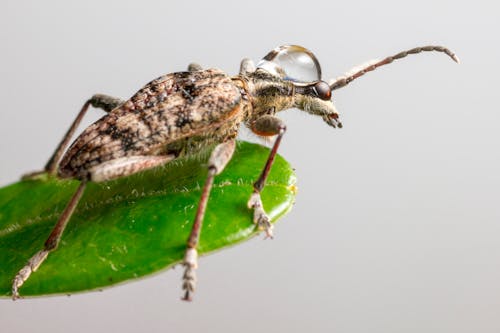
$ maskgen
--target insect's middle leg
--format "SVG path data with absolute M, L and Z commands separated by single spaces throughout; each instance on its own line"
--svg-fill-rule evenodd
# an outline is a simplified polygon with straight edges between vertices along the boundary
M 259 118 L 253 123 L 252 122 L 251 130 L 258 135 L 265 136 L 270 136 L 277 135 L 275 141 L 265 165 L 259 177 L 255 183 L 253 192 L 248 202 L 248 207 L 254 210 L 254 215 L 253 220 L 259 229 L 266 231 L 266 236 L 272 238 L 272 226 L 269 218 L 264 209 L 261 199 L 260 193 L 264 187 L 279 146 L 282 138 L 286 130 L 286 126 L 281 119 L 270 115 L 266 115 Z
M 25 175 L 21 178 L 25 179 L 30 178 L 43 173 L 55 174 L 60 160 L 72 137 L 77 128 L 90 106 L 102 109 L 107 112 L 109 112 L 125 102 L 122 99 L 102 94 L 95 94 L 90 99 L 85 102 L 77 116 L 50 158 L 46 164 L 43 171 L 36 172 Z
M 191 72 L 195 71 L 199 71 L 203 69 L 202 66 L 197 63 L 190 63 L 188 66 L 188 71 Z
M 183 264 L 186 268 L 183 277 L 183 287 L 184 292 L 183 300 L 190 301 L 191 299 L 191 295 L 194 291 L 196 286 L 196 276 L 195 271 L 197 267 L 197 246 L 199 242 L 202 224 L 208 200 L 213 183 L 214 177 L 223 171 L 223 170 L 232 157 L 235 147 L 235 140 L 233 139 L 217 145 L 211 154 L 208 165 L 208 175 L 204 186 L 202 192 L 200 200 L 191 232 L 187 242 L 187 247 Z

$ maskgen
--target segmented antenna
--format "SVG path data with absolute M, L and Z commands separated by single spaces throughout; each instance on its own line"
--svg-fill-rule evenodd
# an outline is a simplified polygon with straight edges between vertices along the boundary
M 411 54 L 417 54 L 423 52 L 428 52 L 433 51 L 442 52 L 452 58 L 455 62 L 460 63 L 459 58 L 451 51 L 447 48 L 440 46 L 424 46 L 422 47 L 417 47 L 409 50 L 403 51 L 397 54 L 388 57 L 380 61 L 371 64 L 364 68 L 363 68 L 348 76 L 343 76 L 336 79 L 330 82 L 330 88 L 333 92 L 333 90 L 341 88 L 345 86 L 357 78 L 362 76 L 368 72 L 372 71 L 381 66 L 386 65 L 391 63 L 395 60 L 403 58 Z

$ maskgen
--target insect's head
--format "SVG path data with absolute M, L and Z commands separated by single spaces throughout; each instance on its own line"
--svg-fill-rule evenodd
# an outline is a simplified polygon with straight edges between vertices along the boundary
M 374 60 L 351 70 L 345 75 L 333 80 L 328 83 L 321 80 L 321 69 L 318 61 L 312 52 L 300 46 L 294 45 L 285 45 L 277 48 L 268 53 L 258 64 L 256 73 L 268 77 L 266 80 L 272 84 L 262 86 L 260 90 L 262 96 L 286 96 L 291 102 L 287 104 L 283 102 L 281 109 L 296 107 L 309 113 L 321 116 L 326 123 L 334 127 L 343 127 L 338 120 L 338 114 L 331 99 L 332 91 L 343 87 L 367 73 L 409 55 L 432 51 L 444 53 L 457 63 L 459 59 L 453 52 L 442 46 L 424 46 L 406 50 L 380 60 Z
M 321 80 L 321 68 L 319 62 L 312 52 L 303 47 L 296 45 L 285 45 L 277 48 L 268 53 L 257 65 L 257 68 L 263 70 L 272 75 L 290 84 L 293 90 L 289 93 L 293 96 L 293 106 L 312 114 L 321 116 L 326 123 L 333 127 L 342 127 L 341 123 L 338 119 L 338 114 L 331 99 L 332 95 L 330 85 L 326 82 Z

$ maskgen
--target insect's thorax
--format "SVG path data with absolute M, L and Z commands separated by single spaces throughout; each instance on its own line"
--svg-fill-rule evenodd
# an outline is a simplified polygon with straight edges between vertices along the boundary
M 232 80 L 241 80 L 244 84 L 247 97 L 251 104 L 251 108 L 247 115 L 247 121 L 251 121 L 256 119 L 265 114 L 270 114 L 295 107 L 295 90 L 293 84 L 263 71 L 258 70 L 243 76 L 238 76 Z

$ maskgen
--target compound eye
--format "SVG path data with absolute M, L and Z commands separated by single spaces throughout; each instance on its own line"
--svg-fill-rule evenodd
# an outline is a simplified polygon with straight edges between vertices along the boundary
M 318 97 L 323 100 L 330 100 L 331 98 L 331 92 L 330 87 L 327 82 L 322 81 L 318 81 L 314 86 L 313 88 L 317 96 Z
M 286 46 L 281 46 L 268 53 L 257 65 L 257 67 L 263 69 L 272 74 L 278 76 L 283 79 L 296 82 L 308 83 L 321 80 L 321 70 L 320 65 L 314 54 L 305 48 L 297 45 L 284 45 Z

